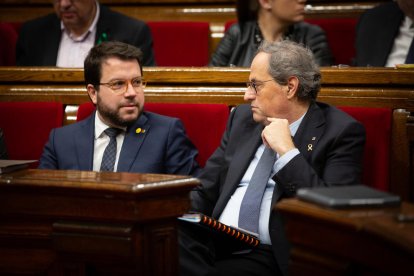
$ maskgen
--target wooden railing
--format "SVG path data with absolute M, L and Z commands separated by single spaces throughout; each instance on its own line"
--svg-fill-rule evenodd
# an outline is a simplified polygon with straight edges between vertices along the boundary
M 390 190 L 406 200 L 414 201 L 414 135 L 414 80 L 414 70 L 385 68 L 333 68 L 327 67 L 321 69 L 322 75 L 322 88 L 317 100 L 340 106 L 385 107 L 393 109 L 391 146 L 390 153 Z M 243 103 L 243 95 L 246 89 L 245 84 L 249 76 L 249 70 L 245 68 L 197 68 L 149 67 L 144 69 L 144 76 L 148 82 L 145 92 L 147 102 L 210 103 L 225 103 L 230 107 Z M 73 123 L 76 118 L 77 106 L 81 103 L 89 101 L 83 81 L 83 69 L 50 68 L 46 67 L 0 67 L 0 101 L 57 101 L 66 104 L 65 124 Z
M 345 68 L 323 67 L 321 71 L 322 75 L 322 88 L 318 99 L 335 105 L 367 106 L 374 107 L 388 107 L 394 109 L 405 109 L 414 112 L 414 70 L 408 69 L 376 68 L 357 68 L 353 67 Z M 249 76 L 249 68 L 169 67 L 145 67 L 144 72 L 144 78 L 149 82 L 145 90 L 147 101 L 156 102 L 189 102 L 212 103 L 225 103 L 231 106 L 243 103 L 243 95 L 245 91 L 245 84 Z M 83 79 L 83 69 L 47 67 L 0 67 L 0 101 L 59 101 L 69 105 L 75 105 L 89 100 L 88 99 Z

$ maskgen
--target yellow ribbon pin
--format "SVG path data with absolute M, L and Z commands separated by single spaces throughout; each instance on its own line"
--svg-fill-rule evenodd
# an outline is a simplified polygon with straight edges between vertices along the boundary
M 145 129 L 139 128 L 137 128 L 136 131 L 137 134 L 144 133 L 145 133 Z
M 312 144 L 308 144 L 307 148 L 308 146 L 307 150 L 309 151 L 312 151 L 313 149 L 313 145 Z

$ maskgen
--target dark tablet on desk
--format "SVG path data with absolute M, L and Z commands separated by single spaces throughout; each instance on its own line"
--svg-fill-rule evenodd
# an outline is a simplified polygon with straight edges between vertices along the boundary
M 353 185 L 351 186 L 319 187 L 315 188 L 302 188 L 297 191 L 297 197 L 302 200 L 308 201 L 314 203 L 327 207 L 338 208 L 370 206 L 398 205 L 401 201 L 400 197 L 395 195 L 372 188 L 365 185 Z

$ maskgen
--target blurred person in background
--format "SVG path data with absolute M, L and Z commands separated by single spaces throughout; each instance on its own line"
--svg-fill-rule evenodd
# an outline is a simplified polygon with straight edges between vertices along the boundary
M 148 66 L 155 65 L 155 61 L 152 46 L 153 42 L 151 33 L 149 28 L 144 22 L 126 16 L 117 12 L 112 11 L 108 8 L 99 4 L 97 0 L 53 0 L 54 13 L 26 22 L 22 27 L 19 35 L 16 47 L 16 64 L 23 66 L 47 66 L 70 67 L 83 67 L 84 60 L 89 50 L 95 45 L 105 41 L 115 40 L 130 44 L 140 48 L 143 53 L 143 65 Z
M 393 67 L 397 64 L 414 63 L 414 7 L 414 0 L 397 0 L 382 4 L 367 11 L 360 17 L 356 30 L 356 53 L 355 66 Z
M 319 26 L 313 25 L 303 22 L 304 18 L 306 0 L 237 0 L 237 12 L 238 22 L 230 27 L 219 44 L 210 61 L 210 66 L 236 66 L 249 67 L 258 48 L 262 41 L 275 42 L 283 40 L 290 40 L 302 44 L 310 49 L 314 54 L 317 64 L 321 66 L 329 66 L 333 64 L 333 57 L 324 32 Z

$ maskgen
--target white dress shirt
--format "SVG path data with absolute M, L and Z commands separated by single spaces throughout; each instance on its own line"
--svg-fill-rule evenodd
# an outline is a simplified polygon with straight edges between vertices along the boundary
M 80 36 L 76 36 L 72 33 L 65 29 L 62 21 L 61 26 L 62 34 L 59 48 L 58 53 L 56 67 L 84 68 L 84 61 L 90 49 L 94 46 L 96 33 L 97 29 L 97 23 L 99 16 L 100 10 L 98 2 L 97 5 L 97 11 L 94 19 L 90 27 L 85 33 Z
M 414 26 L 413 22 L 410 18 L 406 16 L 403 23 L 400 27 L 399 33 L 395 39 L 394 44 L 389 55 L 385 67 L 393 67 L 398 64 L 404 64 L 411 44 L 413 40 L 414 36 Z
M 96 111 L 95 120 L 95 129 L 94 148 L 93 167 L 93 171 L 100 171 L 103 155 L 106 147 L 109 143 L 110 139 L 104 132 L 109 126 L 102 122 L 98 115 L 98 111 Z M 114 171 L 117 171 L 117 169 L 120 153 L 123 143 L 125 135 L 125 129 L 116 137 L 117 143 L 117 150 L 115 163 L 114 167 Z

